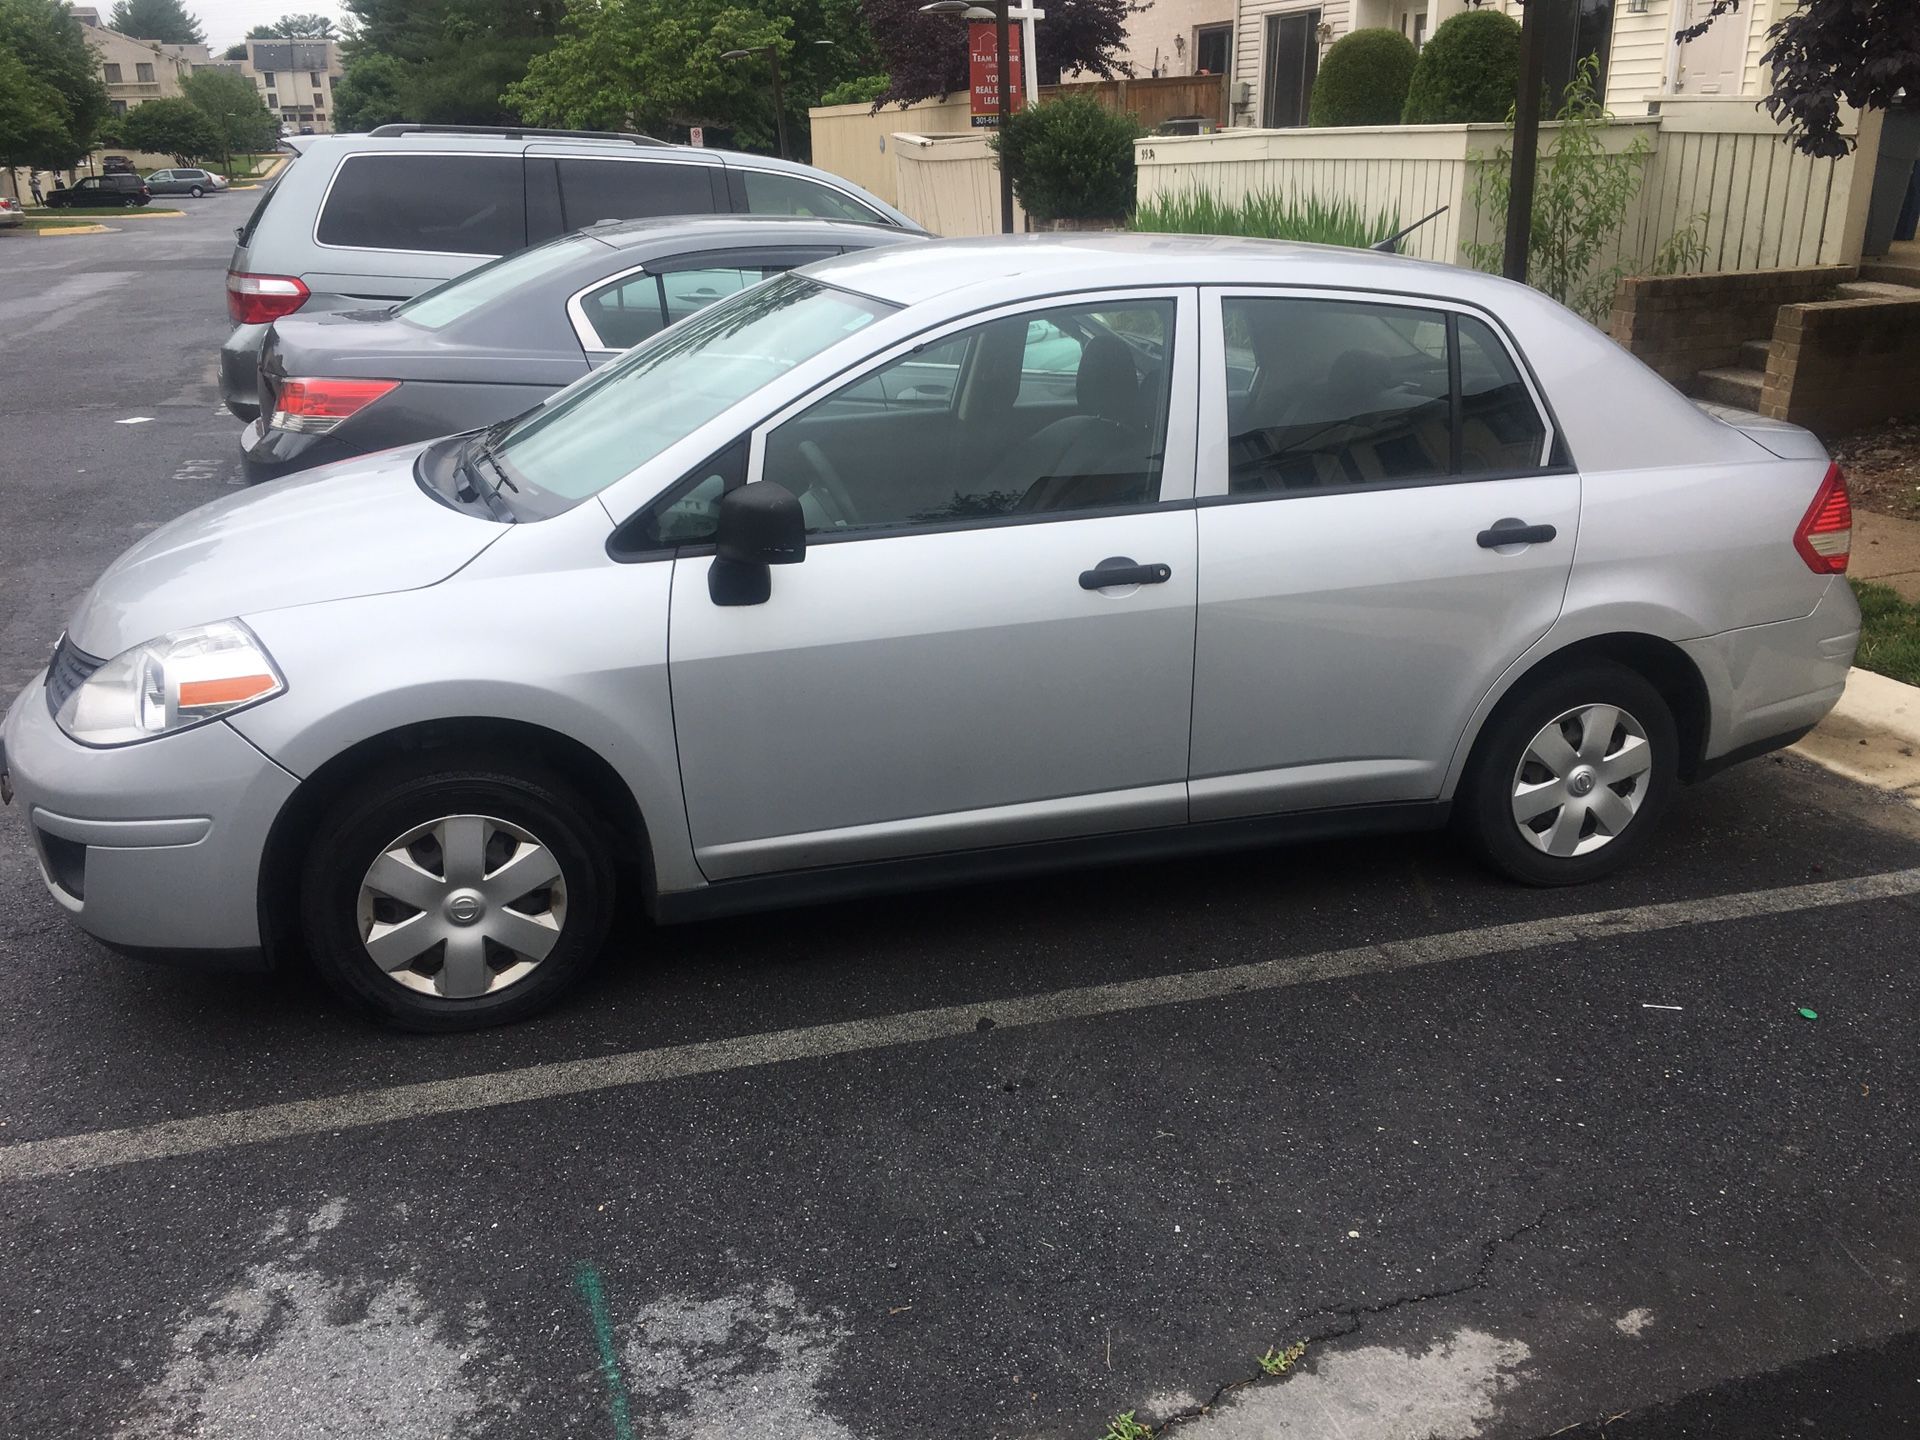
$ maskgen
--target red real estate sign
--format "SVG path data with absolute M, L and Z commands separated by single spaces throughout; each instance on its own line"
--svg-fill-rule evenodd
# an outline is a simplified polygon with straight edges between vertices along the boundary
M 991 22 L 972 22 L 969 27 L 971 125 L 975 127 L 992 127 L 998 125 L 999 87 L 1000 83 L 995 24 Z M 1011 88 L 1009 99 L 1009 113 L 1018 112 L 1022 107 L 1024 94 L 1020 27 L 1010 24 L 1008 33 Z

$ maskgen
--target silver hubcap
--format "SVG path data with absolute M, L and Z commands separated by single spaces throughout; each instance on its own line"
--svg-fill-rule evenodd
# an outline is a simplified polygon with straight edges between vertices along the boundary
M 1522 836 L 1538 850 L 1558 858 L 1591 853 L 1620 835 L 1632 821 L 1644 798 L 1652 761 L 1651 747 L 1643 727 L 1631 714 L 1615 706 L 1591 705 L 1568 710 L 1544 726 L 1530 742 L 1515 772 L 1512 789 L 1512 814 Z
M 393 981 L 420 993 L 467 1000 L 495 992 L 524 979 L 552 950 L 564 929 L 567 905 L 565 883 L 556 858 L 531 833 L 506 821 L 475 815 L 457 815 L 436 820 L 407 831 L 382 850 L 364 875 L 357 902 L 358 932 L 370 958 Z

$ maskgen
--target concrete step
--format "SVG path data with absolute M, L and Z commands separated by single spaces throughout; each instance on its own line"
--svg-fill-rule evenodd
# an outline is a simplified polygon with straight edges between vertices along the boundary
M 1886 260 L 1880 261 L 1866 260 L 1860 265 L 1859 281 L 1889 283 L 1920 288 L 1920 264 Z
M 1758 412 L 1764 378 L 1763 370 L 1734 367 L 1719 367 L 1699 371 L 1693 393 L 1695 398 Z
M 1839 299 L 1920 299 L 1920 290 L 1913 286 L 1878 280 L 1859 280 L 1839 283 L 1835 288 Z
M 1750 340 L 1742 344 L 1741 351 L 1741 367 L 1765 373 L 1770 351 L 1770 340 Z

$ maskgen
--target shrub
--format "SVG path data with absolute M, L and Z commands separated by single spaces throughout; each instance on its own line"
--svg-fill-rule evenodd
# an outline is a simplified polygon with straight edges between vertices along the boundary
M 1133 209 L 1135 182 L 1134 140 L 1143 132 L 1134 116 L 1111 111 L 1088 96 L 1067 96 L 1024 109 L 1011 116 L 1004 131 L 991 137 L 990 145 L 1011 175 L 1016 197 L 1031 217 L 1037 220 L 1119 220 Z
M 1396 31 L 1383 28 L 1356 29 L 1334 43 L 1321 62 L 1312 92 L 1309 123 L 1314 126 L 1390 125 L 1400 123 L 1418 56 L 1411 42 Z
M 1517 98 L 1520 69 L 1520 26 L 1511 18 L 1492 10 L 1470 10 L 1457 15 L 1440 25 L 1421 52 L 1413 72 L 1403 115 L 1404 123 L 1417 124 L 1500 122 L 1506 119 Z
M 850 78 L 831 87 L 822 94 L 818 103 L 823 106 L 854 104 L 876 104 L 891 85 L 890 77 L 884 74 Z
M 1398 215 L 1387 208 L 1369 217 L 1353 201 L 1323 201 L 1316 197 L 1299 198 L 1266 191 L 1252 193 L 1238 201 L 1224 201 L 1205 191 L 1195 190 L 1180 196 L 1163 196 L 1140 207 L 1132 221 L 1133 230 L 1178 234 L 1243 236 L 1365 248 L 1400 229 Z

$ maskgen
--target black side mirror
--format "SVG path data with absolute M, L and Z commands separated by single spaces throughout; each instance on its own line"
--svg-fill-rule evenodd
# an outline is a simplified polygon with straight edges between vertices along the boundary
M 715 604 L 728 606 L 766 603 L 771 593 L 770 565 L 798 563 L 804 559 L 806 544 L 805 519 L 798 498 L 777 483 L 765 481 L 728 490 L 719 501 L 716 536 L 717 556 L 709 572 L 709 594 Z

